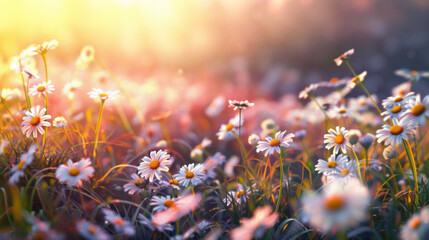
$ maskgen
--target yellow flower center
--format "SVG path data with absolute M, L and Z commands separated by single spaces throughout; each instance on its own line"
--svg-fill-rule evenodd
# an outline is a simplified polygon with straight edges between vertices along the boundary
M 405 93 L 405 89 L 401 89 L 399 92 L 400 95 L 404 95 Z
M 360 83 L 361 79 L 360 76 L 357 76 L 353 78 L 352 81 L 352 82 L 356 84 Z
M 416 229 L 421 223 L 421 219 L 417 218 L 411 221 L 413 222 L 410 223 L 410 227 L 413 229 Z
M 226 131 L 231 131 L 233 129 L 234 125 L 232 124 L 227 124 L 226 127 Z
M 139 178 L 135 181 L 135 185 L 138 186 L 140 186 L 144 184 L 144 179 L 143 178 Z
M 418 71 L 414 70 L 413 70 L 410 72 L 412 76 L 414 76 L 418 75 Z
M 173 200 L 169 199 L 168 199 L 164 202 L 164 206 L 168 208 L 175 205 L 175 202 Z
M 36 117 L 31 118 L 30 123 L 31 125 L 36 126 L 41 122 L 39 117 L 36 116 Z
M 122 227 L 123 225 L 124 227 L 124 220 L 120 218 L 117 218 L 113 221 L 111 222 L 114 224 Z
M 37 89 L 37 91 L 41 92 L 45 91 L 46 87 L 45 89 L 45 86 L 39 86 Z
M 269 144 L 270 144 L 271 147 L 279 146 L 281 143 L 281 141 L 277 139 L 272 139 L 274 140 L 271 140 Z
M 160 164 L 161 163 L 157 160 L 152 160 L 149 165 L 150 169 L 154 170 L 158 168 Z
M 345 177 L 343 176 L 347 176 L 350 172 L 350 170 L 348 169 L 344 169 L 340 172 L 340 176 Z
M 330 81 L 330 83 L 337 83 L 339 80 L 339 78 L 338 78 L 334 77 L 336 78 L 331 78 Z
M 396 97 L 394 100 L 394 102 L 399 102 L 403 100 L 403 98 L 401 97 Z
M 92 225 L 91 224 L 88 228 L 88 230 L 87 230 L 89 234 L 93 235 L 94 236 L 95 236 L 97 232 L 94 226 Z
M 194 173 L 190 171 L 188 171 L 185 176 L 186 178 L 190 179 L 194 177 Z
M 245 194 L 245 191 L 243 190 L 239 191 L 236 193 L 236 198 L 239 199 L 242 195 L 244 198 Z
M 391 111 L 393 113 L 398 113 L 402 110 L 401 106 L 397 105 L 399 106 L 394 106 Z
M 101 98 L 107 98 L 108 96 L 108 94 L 106 93 L 100 93 L 99 96 Z
M 337 163 L 334 161 L 329 162 L 327 164 L 328 168 L 333 168 L 337 166 Z
M 335 143 L 339 145 L 343 143 L 345 141 L 345 137 L 341 134 L 339 134 L 335 136 Z
M 178 181 L 174 179 L 171 179 L 169 182 L 169 184 L 176 185 L 178 185 Z
M 336 211 L 343 207 L 344 203 L 344 198 L 340 195 L 335 195 L 328 197 L 325 201 L 325 206 L 328 210 L 332 211 Z
M 71 168 L 69 171 L 69 175 L 71 176 L 75 176 L 79 175 L 80 171 L 78 168 Z
M 341 109 L 337 112 L 341 114 L 347 113 L 346 112 L 346 110 L 345 109 Z
M 411 110 L 411 113 L 415 116 L 419 116 L 423 113 L 425 112 L 426 108 L 423 104 L 417 104 L 419 105 L 415 105 Z
M 391 127 L 390 132 L 392 135 L 398 135 L 402 133 L 403 132 L 403 128 L 402 127 L 398 125 L 395 125 Z
M 26 160 L 21 160 L 18 164 L 17 166 L 18 170 L 22 170 L 24 166 L 24 165 L 26 162 Z

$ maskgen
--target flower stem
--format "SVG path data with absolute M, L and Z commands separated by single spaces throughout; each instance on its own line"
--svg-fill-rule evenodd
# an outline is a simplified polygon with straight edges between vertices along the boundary
M 363 184 L 363 181 L 360 169 L 360 165 L 359 160 L 356 153 L 352 147 L 351 149 L 353 153 L 355 158 L 356 158 L 358 173 L 360 179 Z
M 99 114 L 96 127 L 95 134 L 96 132 L 95 139 L 93 154 L 93 158 L 95 159 L 96 157 L 98 141 L 100 128 L 101 122 L 104 106 L 104 100 L 101 100 L 101 102 Z
M 11 116 L 14 120 L 18 127 L 20 126 L 20 124 L 12 113 L 5 100 L 1 99 L 1 102 L 4 106 L 7 111 Z
M 411 147 L 408 140 L 404 139 L 402 141 L 405 149 L 406 151 L 407 156 L 409 160 L 410 164 L 414 179 L 415 190 L 417 195 L 418 195 L 418 185 L 417 172 L 416 165 L 413 154 L 412 155 Z
M 283 170 L 284 172 L 283 165 L 283 160 L 281 154 L 279 154 L 280 168 L 280 187 L 277 203 L 275 211 L 275 213 L 277 213 L 279 209 L 281 201 L 282 194 L 283 188 Z
M 43 158 L 46 142 L 48 129 L 46 126 L 45 129 L 43 136 L 42 145 L 41 158 Z M 48 71 L 46 59 L 46 55 L 43 53 L 40 54 L 42 58 L 44 63 L 45 73 L 45 77 L 46 79 L 45 81 L 47 84 L 48 80 Z M 46 110 L 45 114 L 48 114 L 48 95 L 49 95 L 47 91 L 46 90 L 45 97 L 45 106 Z
M 382 113 L 380 109 L 368 91 L 361 81 L 359 81 L 359 85 L 364 91 L 370 99 L 371 100 L 373 104 L 376 108 L 380 115 L 382 114 L 380 113 Z M 345 63 L 348 67 L 352 73 L 354 77 L 357 77 L 357 75 L 354 70 L 350 64 L 348 60 L 344 60 Z

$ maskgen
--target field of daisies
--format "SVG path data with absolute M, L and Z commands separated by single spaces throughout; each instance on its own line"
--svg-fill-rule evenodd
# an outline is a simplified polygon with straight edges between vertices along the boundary
M 390 98 L 381 99 L 365 85 L 366 70 L 353 67 L 353 56 L 360 53 L 350 49 L 331 62 L 350 71 L 349 75 L 311 84 L 297 95 L 270 102 L 259 99 L 230 99 L 220 96 L 204 101 L 198 88 L 184 88 L 179 84 L 167 89 L 163 98 L 175 97 L 169 104 L 187 106 L 186 111 L 171 111 L 148 107 L 143 111 L 137 100 L 152 97 L 148 91 L 136 96 L 131 90 L 139 85 L 128 85 L 97 58 L 96 49 L 88 45 L 69 63 L 50 63 L 56 49 L 63 46 L 55 40 L 29 46 L 12 59 L 2 80 L 14 83 L 12 88 L 1 88 L 0 117 L 0 234 L 2 239 L 331 239 L 429 239 L 429 218 L 427 178 L 429 174 L 427 138 L 429 111 L 429 96 L 413 93 L 429 72 L 401 69 L 394 73 L 403 78 L 403 83 L 392 89 Z M 65 66 L 75 69 L 65 84 L 55 82 L 60 77 L 51 71 Z M 97 87 L 80 80 L 95 69 L 101 72 Z M 261 112 L 273 108 L 277 116 L 267 117 Z M 358 89 L 366 94 L 358 97 L 348 97 Z M 180 72 L 168 75 L 183 80 L 184 74 Z

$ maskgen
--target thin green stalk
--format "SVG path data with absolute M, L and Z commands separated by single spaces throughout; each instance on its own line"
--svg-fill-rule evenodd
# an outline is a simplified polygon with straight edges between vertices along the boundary
M 43 136 L 42 144 L 41 159 L 43 159 L 46 143 L 48 128 L 49 127 L 44 127 L 45 129 Z M 47 84 L 48 80 L 48 71 L 46 59 L 46 55 L 43 53 L 40 54 L 42 58 L 44 63 L 45 73 L 45 81 Z M 46 92 L 45 95 L 45 106 L 46 110 L 45 114 L 48 114 L 48 92 Z
M 353 148 L 351 148 L 351 149 L 353 153 L 355 158 L 356 158 L 358 173 L 360 179 L 363 184 L 363 181 L 360 169 L 360 165 L 359 160 Z
M 105 100 L 101 100 L 100 109 L 98 118 L 95 133 L 96 133 L 95 138 L 94 148 L 93 153 L 93 158 L 95 159 L 96 157 L 98 141 L 100 128 L 101 122 L 104 106 Z
M 406 151 L 407 156 L 409 160 L 410 164 L 414 179 L 415 190 L 417 195 L 418 195 L 418 182 L 416 165 L 413 154 L 412 153 L 410 145 L 408 140 L 404 139 L 402 141 L 405 149 Z
M 279 209 L 281 201 L 283 188 L 283 162 L 282 164 L 283 160 L 281 154 L 279 154 L 280 168 L 280 187 L 277 203 L 275 211 L 275 213 L 277 213 Z
M 31 103 L 30 99 L 28 95 L 28 91 L 27 87 L 29 86 L 26 85 L 24 76 L 22 72 L 22 68 L 21 59 L 19 59 L 20 70 L 20 74 L 22 81 L 23 88 L 27 106 L 27 110 L 30 110 L 31 108 Z
M 372 102 L 373 104 L 376 108 L 380 115 L 381 115 L 382 112 L 372 97 L 369 92 L 360 80 L 359 81 L 359 85 L 365 92 Z M 357 77 L 357 75 L 347 59 L 343 61 L 345 62 L 345 63 L 348 67 L 352 73 L 354 77 Z

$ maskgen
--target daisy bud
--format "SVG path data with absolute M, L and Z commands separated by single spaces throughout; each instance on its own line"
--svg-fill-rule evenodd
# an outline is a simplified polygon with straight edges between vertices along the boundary
M 372 134 L 368 133 L 364 135 L 359 141 L 359 142 L 362 146 L 363 147 L 366 149 L 368 149 L 373 143 L 375 139 L 375 136 Z
M 260 139 L 258 135 L 254 134 L 251 134 L 248 139 L 248 143 L 253 146 L 256 146 L 258 143 Z
M 307 132 L 305 130 L 302 130 L 295 132 L 295 136 L 300 140 L 301 140 L 306 136 Z
M 272 119 L 268 119 L 264 120 L 261 124 L 261 128 L 265 131 L 274 131 L 276 128 L 277 127 L 274 120 Z
M 192 150 L 190 154 L 190 156 L 193 160 L 200 161 L 202 160 L 203 156 L 203 151 L 201 149 L 197 148 L 196 148 Z
M 353 145 L 354 145 L 359 142 L 359 138 L 360 139 L 362 135 L 360 131 L 356 129 L 353 129 L 349 131 L 349 142 Z
M 385 148 L 383 152 L 383 157 L 387 160 L 397 158 L 398 154 L 398 152 L 394 147 L 390 146 L 389 146 Z

